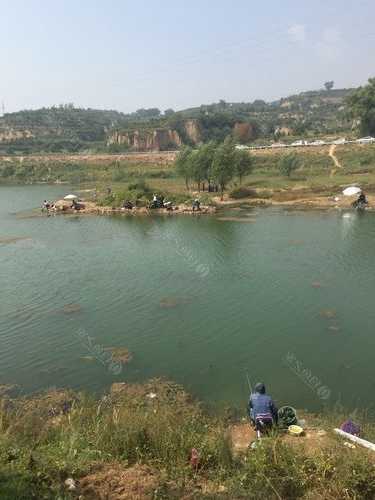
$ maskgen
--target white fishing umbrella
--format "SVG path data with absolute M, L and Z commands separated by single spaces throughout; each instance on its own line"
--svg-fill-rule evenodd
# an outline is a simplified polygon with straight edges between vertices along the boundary
M 353 196 L 358 194 L 361 193 L 361 188 L 360 188 L 356 186 L 351 186 L 343 190 L 343 195 L 348 196 Z
M 78 198 L 77 196 L 73 194 L 70 194 L 66 196 L 65 195 L 64 200 L 73 200 Z

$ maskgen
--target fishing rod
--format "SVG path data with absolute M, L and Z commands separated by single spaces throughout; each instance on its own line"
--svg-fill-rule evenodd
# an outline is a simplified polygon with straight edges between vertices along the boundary
M 252 384 L 251 383 L 248 372 L 249 371 L 245 370 L 246 377 L 249 389 L 251 394 L 253 394 Z M 257 438 L 260 442 L 261 438 L 261 431 L 256 426 L 256 432 Z M 252 448 L 255 448 L 256 446 L 256 442 L 252 443 Z
M 246 377 L 248 385 L 249 388 L 251 393 L 253 393 L 252 385 L 249 377 L 248 372 L 249 371 L 245 370 Z

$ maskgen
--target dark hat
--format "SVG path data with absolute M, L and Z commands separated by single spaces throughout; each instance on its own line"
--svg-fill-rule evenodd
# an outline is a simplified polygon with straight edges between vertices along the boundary
M 255 392 L 259 393 L 260 394 L 265 394 L 266 390 L 264 383 L 263 383 L 260 382 L 255 385 Z

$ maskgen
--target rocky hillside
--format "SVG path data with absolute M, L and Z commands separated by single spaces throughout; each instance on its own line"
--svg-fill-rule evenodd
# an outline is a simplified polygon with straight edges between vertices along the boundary
M 135 129 L 116 129 L 109 132 L 107 138 L 107 146 L 118 146 L 125 145 L 129 150 L 136 151 L 158 151 L 173 150 L 179 148 L 187 141 L 195 145 L 202 142 L 202 134 L 199 120 L 191 119 L 183 121 L 180 125 L 180 133 L 175 129 L 170 127 L 158 128 L 143 128 L 139 127 Z
M 156 108 L 142 109 L 130 114 L 111 111 L 76 108 L 70 105 L 6 114 L 0 118 L 0 154 L 48 152 L 73 152 L 84 151 L 97 152 L 160 151 L 177 149 L 184 144 L 194 145 L 211 140 L 221 141 L 229 134 L 234 134 L 238 142 L 248 143 L 260 138 L 273 138 L 288 135 L 298 136 L 307 135 L 333 134 L 351 130 L 352 124 L 347 116 L 345 101 L 351 90 L 343 90 L 316 91 L 306 92 L 269 103 L 259 100 L 249 103 L 228 103 L 224 101 L 176 112 L 167 109 L 163 114 Z

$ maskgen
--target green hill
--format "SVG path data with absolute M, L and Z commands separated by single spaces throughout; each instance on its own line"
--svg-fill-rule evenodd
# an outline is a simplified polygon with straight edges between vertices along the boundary
M 162 114 L 158 108 L 141 109 L 133 113 L 127 114 L 112 110 L 100 110 L 76 108 L 71 104 L 35 110 L 27 110 L 6 114 L 0 118 L 0 154 L 43 152 L 114 151 L 130 149 L 141 150 L 177 148 L 182 144 L 192 144 L 213 139 L 222 141 L 229 133 L 235 133 L 239 142 L 248 143 L 257 139 L 276 138 L 285 135 L 319 135 L 340 133 L 351 130 L 351 122 L 347 115 L 345 101 L 352 89 L 336 89 L 305 92 L 269 103 L 259 100 L 247 103 L 229 103 L 224 101 L 179 111 L 167 110 Z

